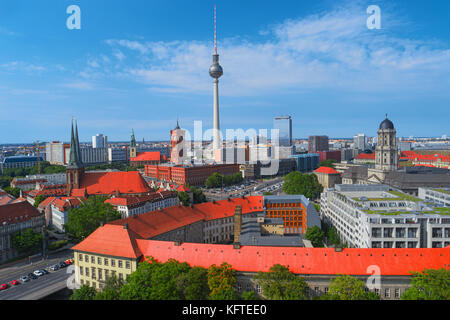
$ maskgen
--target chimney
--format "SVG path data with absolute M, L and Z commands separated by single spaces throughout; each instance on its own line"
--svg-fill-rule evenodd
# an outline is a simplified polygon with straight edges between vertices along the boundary
M 128 225 L 126 222 L 123 226 L 124 229 L 128 230 Z
M 241 233 L 242 223 L 242 207 L 238 205 L 238 206 L 235 207 L 234 220 L 234 243 L 235 243 L 239 242 L 239 238 Z

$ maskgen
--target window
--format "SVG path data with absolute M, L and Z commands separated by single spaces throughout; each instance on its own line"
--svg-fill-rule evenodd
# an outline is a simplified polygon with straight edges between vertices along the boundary
M 102 280 L 102 269 L 99 268 L 98 271 L 98 279 L 101 280 Z
M 83 259 L 83 255 L 81 254 L 79 254 L 79 260 L 82 261 Z
M 107 279 L 109 275 L 109 270 L 105 269 L 104 272 L 105 270 L 105 279 Z
M 326 287 L 324 289 L 325 294 L 328 294 L 329 289 L 330 288 Z
M 121 273 L 119 273 L 119 279 L 122 280 L 123 280 L 123 274 Z
M 113 259 L 111 259 L 111 266 L 114 267 L 115 267 L 115 260 Z
M 80 275 L 83 275 L 83 267 L 80 267 Z
M 319 293 L 319 287 L 315 287 L 314 290 L 315 294 L 318 295 Z
M 260 294 L 262 290 L 261 291 L 261 286 L 260 285 L 256 285 L 257 293 L 259 293 Z
M 92 270 L 91 275 L 92 275 L 92 279 L 96 279 L 96 272 L 95 267 L 91 267 L 91 272 Z
M 119 260 L 118 263 L 118 267 L 121 268 L 122 268 L 122 260 Z
M 391 289 L 387 288 L 385 290 L 385 296 L 386 298 L 390 298 L 390 290 Z
M 102 264 L 102 260 L 99 256 L 97 259 L 97 262 L 100 266 Z
M 400 298 L 400 289 L 399 288 L 395 288 L 395 298 Z
M 376 288 L 374 290 L 375 294 L 379 295 L 380 293 L 380 289 Z
M 86 276 L 89 276 L 89 268 L 87 267 L 86 266 L 85 271 Z
M 85 255 L 85 262 L 88 262 L 89 261 L 88 257 L 89 259 L 88 255 Z
M 93 256 L 91 256 L 91 263 L 94 264 L 95 264 L 95 257 Z

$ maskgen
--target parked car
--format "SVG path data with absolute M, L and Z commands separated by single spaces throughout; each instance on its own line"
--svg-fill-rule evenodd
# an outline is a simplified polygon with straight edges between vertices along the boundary
M 40 271 L 44 274 L 49 274 L 49 272 L 45 269 L 41 269 Z
M 27 277 L 27 276 L 23 276 L 19 279 L 23 282 L 27 282 L 31 280 Z
M 8 288 L 8 284 L 7 283 L 3 283 L 5 284 L 0 285 L 0 290 L 4 290 Z
M 64 261 L 66 264 L 70 265 L 74 263 L 74 260 L 72 259 L 68 259 Z
M 62 261 L 58 263 L 58 267 L 60 268 L 64 268 L 68 266 L 67 265 L 64 261 Z
M 34 279 L 33 280 L 38 278 L 34 273 L 30 273 L 26 276 L 28 276 L 28 278 Z
M 36 270 L 32 273 L 34 273 L 34 275 L 38 276 L 42 276 L 45 274 L 40 270 Z
M 14 286 L 19 284 L 20 283 L 16 280 L 12 280 L 11 282 L 10 280 L 10 284 Z
M 51 272 L 52 271 L 57 271 L 59 268 L 60 267 L 56 264 L 50 267 Z

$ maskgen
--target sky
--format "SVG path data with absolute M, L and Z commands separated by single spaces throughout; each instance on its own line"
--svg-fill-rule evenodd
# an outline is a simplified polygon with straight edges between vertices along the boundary
M 213 83 L 208 73 L 213 51 L 213 7 L 217 4 L 217 27 L 218 51 L 224 72 L 219 82 L 221 129 L 272 129 L 275 116 L 288 115 L 292 117 L 294 138 L 325 134 L 331 137 L 352 137 L 359 132 L 373 137 L 386 113 L 394 123 L 398 136 L 435 136 L 450 135 L 450 2 L 446 0 L 348 1 L 316 0 L 281 0 L 277 1 L 249 0 L 151 0 L 114 1 L 104 0 L 0 0 L 0 144 L 58 140 L 69 141 L 71 118 L 78 119 L 80 141 L 89 141 L 97 132 L 107 135 L 109 141 L 127 141 L 133 128 L 138 141 L 168 140 L 178 118 L 181 126 L 193 132 L 194 121 L 202 121 L 204 130 L 211 128 L 213 111 Z M 81 11 L 81 29 L 68 30 L 66 22 L 70 15 L 65 10 L 71 5 L 78 5 Z M 380 7 L 381 29 L 368 29 L 366 22 L 370 15 L 366 11 L 369 4 Z

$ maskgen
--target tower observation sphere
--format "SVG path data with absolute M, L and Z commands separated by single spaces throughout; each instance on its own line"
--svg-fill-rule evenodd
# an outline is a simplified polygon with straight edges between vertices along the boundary
M 223 70 L 219 63 L 219 55 L 217 54 L 213 54 L 213 63 L 209 69 L 209 73 L 212 78 L 216 79 L 220 78 L 223 74 Z

